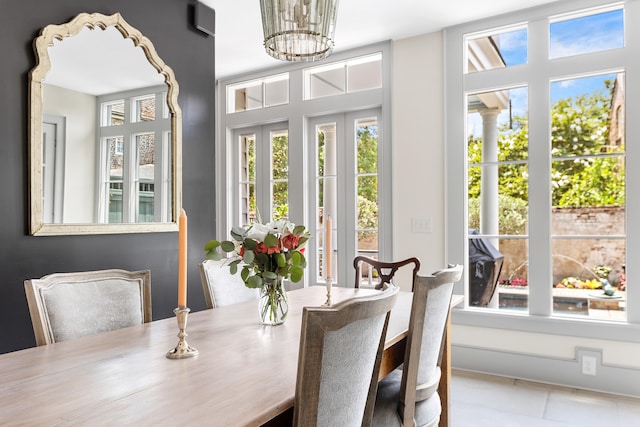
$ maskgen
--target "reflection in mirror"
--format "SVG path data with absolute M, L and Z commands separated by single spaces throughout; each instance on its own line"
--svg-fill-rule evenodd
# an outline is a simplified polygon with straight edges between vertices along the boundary
M 158 56 L 150 41 L 123 20 L 120 15 L 80 14 L 68 24 L 46 26 L 34 43 L 38 63 L 31 72 L 30 175 L 31 235 L 149 232 L 177 230 L 176 214 L 180 209 L 181 112 L 177 103 L 178 86 L 172 71 Z

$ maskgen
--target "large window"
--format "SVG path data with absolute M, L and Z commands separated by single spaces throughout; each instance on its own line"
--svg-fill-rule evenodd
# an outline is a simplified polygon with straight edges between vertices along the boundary
M 638 80 L 637 47 L 625 41 L 626 23 L 639 19 L 636 2 L 597 5 L 582 11 L 578 3 L 550 6 L 546 16 L 529 19 L 526 15 L 470 24 L 447 31 L 447 68 L 454 71 L 447 83 L 447 99 L 451 100 L 447 113 L 448 151 L 448 185 L 451 194 L 465 194 L 464 199 L 449 198 L 449 256 L 464 262 L 468 273 L 464 286 L 467 311 L 478 313 L 549 316 L 568 321 L 640 322 L 640 297 L 627 289 L 638 274 L 627 260 L 637 259 L 639 230 L 627 222 L 637 208 L 631 201 L 640 191 L 636 172 L 625 167 L 640 159 L 640 151 L 624 142 L 640 130 L 624 119 L 633 116 L 638 107 L 627 94 L 625 81 Z M 459 174 L 461 165 L 466 173 Z
M 101 96 L 98 100 L 99 120 L 100 125 L 99 129 L 98 144 L 100 148 L 97 211 L 98 221 L 105 223 L 138 223 L 165 222 L 171 219 L 171 178 L 170 121 L 166 99 L 166 87 L 159 87 Z
M 313 236 L 305 253 L 307 259 L 306 282 L 313 284 L 322 281 L 328 275 L 326 257 L 332 257 L 331 275 L 337 285 L 352 286 L 354 274 L 351 262 L 357 254 L 366 254 L 375 258 L 391 259 L 390 162 L 382 161 L 390 156 L 389 136 L 385 103 L 390 93 L 384 84 L 389 72 L 388 65 L 381 60 L 388 50 L 387 43 L 333 56 L 319 65 L 298 64 L 285 67 L 269 74 L 231 79 L 222 83 L 221 111 L 227 111 L 220 120 L 226 143 L 218 145 L 218 181 L 220 193 L 227 195 L 220 200 L 218 233 L 220 238 L 227 238 L 231 226 L 284 218 L 306 226 Z M 326 223 L 331 217 L 332 248 L 325 247 Z M 271 89 L 277 89 L 279 96 L 269 95 Z

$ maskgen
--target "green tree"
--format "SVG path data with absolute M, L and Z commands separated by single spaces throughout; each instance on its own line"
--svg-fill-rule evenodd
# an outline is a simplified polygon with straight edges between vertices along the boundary
M 588 95 L 581 95 L 559 100 L 552 106 L 552 157 L 558 160 L 552 161 L 552 183 L 553 187 L 552 202 L 553 206 L 601 206 L 624 205 L 624 166 L 617 157 L 588 157 L 594 155 L 620 153 L 624 151 L 624 146 L 612 146 L 608 145 L 611 95 L 611 82 L 605 82 L 605 88 Z

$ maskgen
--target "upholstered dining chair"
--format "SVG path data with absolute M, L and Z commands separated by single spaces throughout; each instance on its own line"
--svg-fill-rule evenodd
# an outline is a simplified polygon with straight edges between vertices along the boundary
M 460 280 L 464 268 L 460 265 L 449 265 L 448 268 L 438 271 L 429 276 L 417 275 L 413 296 L 404 362 L 402 366 L 396 369 L 379 383 L 374 411 L 373 426 L 380 427 L 407 426 L 426 427 L 436 426 L 439 422 L 442 408 L 437 390 L 440 378 L 440 370 L 439 365 L 443 340 L 454 283 Z
M 238 303 L 259 298 L 260 292 L 258 288 L 247 288 L 239 274 L 231 274 L 229 267 L 225 265 L 223 261 L 205 260 L 199 265 L 200 271 L 201 281 L 207 307 L 211 308 Z
M 130 271 L 116 269 L 106 270 L 50 274 L 38 279 L 25 280 L 24 285 L 37 346 L 78 338 L 84 336 L 149 322 L 152 320 L 150 270 Z
M 389 286 L 380 293 L 351 299 L 329 307 L 303 307 L 303 313 L 294 405 L 293 426 L 359 427 L 370 425 L 382 354 L 390 311 L 395 304 L 399 287 Z
M 354 287 L 359 288 L 362 284 L 371 287 L 375 287 L 375 289 L 381 289 L 386 284 L 392 283 L 393 277 L 399 269 L 407 265 L 413 265 L 412 279 L 414 284 L 417 273 L 420 269 L 420 263 L 419 259 L 414 257 L 395 262 L 382 261 L 364 256 L 358 256 L 354 258 L 353 264 L 355 271 L 355 278 Z M 375 270 L 377 277 L 374 281 L 373 274 Z M 366 283 L 363 283 L 363 277 L 366 278 Z

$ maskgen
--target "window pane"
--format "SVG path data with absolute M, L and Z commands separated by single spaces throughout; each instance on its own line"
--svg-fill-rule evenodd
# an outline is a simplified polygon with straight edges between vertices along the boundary
M 154 121 L 156 112 L 155 95 L 134 99 L 134 109 L 135 115 L 134 120 L 135 122 Z
M 227 87 L 227 112 L 229 113 L 259 109 L 263 107 L 262 81 L 253 81 Z
M 528 304 L 528 167 L 528 88 L 513 88 L 502 90 L 468 95 L 467 99 L 468 207 L 469 247 L 469 302 L 470 306 L 497 308 L 511 310 L 527 310 Z M 522 236 L 516 238 L 506 236 Z
M 550 36 L 550 55 L 551 59 L 607 50 L 624 47 L 624 16 L 623 9 L 620 8 L 599 13 L 586 15 L 582 14 L 552 19 L 549 26 Z
M 497 31 L 467 37 L 466 41 L 467 59 L 467 73 L 471 73 L 475 72 L 507 67 L 527 63 L 527 27 L 516 27 L 505 30 L 495 30 Z
M 313 99 L 321 97 L 336 95 L 345 93 L 346 80 L 345 63 L 339 63 L 326 66 L 313 68 L 304 72 L 304 77 L 307 88 L 305 99 Z
M 101 113 L 101 126 L 109 126 L 120 125 L 124 124 L 124 100 L 120 100 L 102 104 Z
M 255 167 L 255 134 L 242 135 L 239 142 L 240 146 L 239 184 L 241 225 L 247 225 L 253 223 L 256 217 L 256 199 L 255 178 L 256 174 Z
M 358 231 L 358 246 L 357 250 L 359 254 L 363 254 L 370 257 L 378 259 L 378 232 L 373 230 L 367 231 Z
M 377 174 L 378 168 L 378 131 L 377 122 L 375 119 L 369 122 L 365 121 L 359 121 L 357 129 L 357 169 L 360 174 L 370 173 Z
M 527 310 L 529 290 L 528 283 L 528 239 L 499 239 L 499 245 L 500 251 L 504 256 L 502 267 L 498 280 L 499 304 L 499 308 L 503 309 L 520 311 Z
M 377 258 L 378 252 L 378 163 L 378 123 L 376 118 L 362 119 L 356 122 L 356 144 L 357 162 L 356 166 L 357 206 L 356 231 L 358 239 L 357 244 L 358 255 L 363 254 Z
M 137 176 L 138 178 L 138 192 L 137 196 L 138 202 L 137 222 L 154 222 L 154 212 L 155 168 L 155 133 L 136 134 L 136 141 L 138 164 Z
M 123 200 L 122 196 L 123 188 L 123 172 L 124 156 L 121 149 L 124 143 L 122 137 L 106 138 L 108 151 L 107 162 L 107 169 L 109 172 L 107 187 L 108 212 L 108 223 L 122 223 L 123 219 Z
M 265 80 L 265 107 L 278 105 L 287 104 L 289 100 L 289 81 L 288 74 L 283 75 L 268 79 Z
M 551 83 L 552 117 L 552 204 L 554 208 L 552 217 L 553 235 L 596 235 L 625 234 L 625 203 L 626 192 L 624 116 L 624 73 L 617 73 Z M 622 215 L 616 215 L 615 223 L 603 225 L 604 218 L 614 219 L 610 215 L 619 210 Z
M 272 192 L 272 220 L 288 218 L 288 135 L 287 131 L 271 132 Z
M 468 96 L 468 171 L 468 204 L 469 228 L 479 230 L 481 234 L 492 235 L 527 235 L 528 199 L 528 133 L 527 88 L 515 88 L 513 89 L 482 93 Z M 481 225 L 480 218 L 484 218 Z
M 626 285 L 625 256 L 626 252 L 625 239 L 597 238 L 587 238 L 575 239 L 553 239 L 553 302 L 554 314 L 587 316 L 590 318 L 626 321 Z
M 338 208 L 337 199 L 337 185 L 336 164 L 337 160 L 336 145 L 336 123 L 327 123 L 316 126 L 316 139 L 315 143 L 316 157 L 316 185 L 317 190 L 316 213 L 316 236 L 317 240 L 316 253 L 318 280 L 322 280 L 327 276 L 326 265 L 326 257 L 331 256 L 333 261 L 331 274 L 335 280 L 337 276 L 337 249 L 334 242 L 331 252 L 325 245 L 326 227 L 326 218 L 331 217 L 331 229 L 335 231 L 338 227 L 336 212 Z
M 550 86 L 552 137 L 552 154 L 555 158 L 559 157 L 589 155 L 605 153 L 622 153 L 624 149 L 624 123 L 619 127 L 616 118 L 622 118 L 624 109 L 624 73 L 613 73 L 581 78 L 568 79 L 552 82 Z M 612 124 L 611 118 L 611 112 L 618 110 Z M 612 133 L 610 127 L 613 123 L 617 126 Z M 612 101 L 615 105 L 612 110 Z
M 382 87 L 382 58 L 381 54 L 361 58 L 349 62 L 347 68 L 347 78 L 348 92 L 353 92 Z

